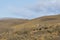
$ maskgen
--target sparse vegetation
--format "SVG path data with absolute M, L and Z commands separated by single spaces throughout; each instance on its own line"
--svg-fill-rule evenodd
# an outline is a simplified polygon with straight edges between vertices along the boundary
M 4 20 L 1 20 L 0 23 L 0 40 L 60 40 L 60 20 L 59 22 L 60 19 L 59 18 L 60 16 L 55 16 L 57 17 L 53 16 L 49 17 L 51 16 L 47 17 L 41 17 L 39 20 L 39 18 L 31 20 L 22 20 L 14 19 L 13 21 L 9 19 L 8 21 Z M 44 19 L 43 21 L 40 20 Z M 50 18 L 51 19 L 49 19 L 49 18 Z M 45 21 L 46 20 L 48 21 Z M 46 18 L 46 19 L 45 19 L 45 18 Z M 47 19 L 47 18 L 48 18 L 48 19 Z

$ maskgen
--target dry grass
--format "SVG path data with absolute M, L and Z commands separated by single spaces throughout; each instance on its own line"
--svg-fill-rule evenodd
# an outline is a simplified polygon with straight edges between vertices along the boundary
M 4 21 L 0 21 L 0 24 L 2 24 L 2 26 L 0 25 L 1 28 L 0 28 L 0 40 L 60 40 L 60 18 L 59 17 L 60 17 L 60 15 L 55 15 L 55 16 L 45 16 L 46 17 L 36 18 L 36 19 L 33 19 L 28 21 L 28 20 L 18 20 L 18 19 L 15 19 L 12 21 L 12 20 L 10 21 L 10 19 L 8 21 L 5 20 Z M 6 24 L 3 23 L 6 23 Z M 3 26 L 3 28 L 2 27 Z M 16 20 L 17 20 L 17 21 Z M 10 24 L 11 23 L 11 24 Z M 7 25 L 6 25 L 7 24 Z M 4 25 L 4 26 L 3 25 Z M 4 27 L 5 26 L 5 27 Z M 7 26 L 7 27 L 6 27 Z

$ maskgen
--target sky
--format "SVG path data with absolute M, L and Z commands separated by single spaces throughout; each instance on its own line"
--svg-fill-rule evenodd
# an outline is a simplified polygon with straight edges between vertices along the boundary
M 39 17 L 43 16 L 52 15 L 60 14 L 60 0 L 0 0 L 0 18 L 10 17 L 13 18 L 23 18 L 30 19 Z

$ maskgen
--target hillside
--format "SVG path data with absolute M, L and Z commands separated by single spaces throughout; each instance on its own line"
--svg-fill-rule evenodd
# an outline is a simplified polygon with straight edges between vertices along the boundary
M 8 29 L 9 29 L 13 26 L 23 24 L 27 22 L 28 20 L 27 19 L 23 19 L 13 18 L 2 18 L 4 19 L 0 19 L 0 33 L 7 30 Z
M 19 18 L 15 19 L 11 18 L 7 19 L 6 17 L 6 19 L 2 19 L 0 20 L 0 24 L 6 24 L 4 25 L 6 26 L 13 26 L 14 25 L 26 23 L 28 20 L 29 19 L 17 19 Z M 2 25 L 2 26 L 3 26 L 3 25 Z
M 60 40 L 60 15 L 44 16 L 44 17 L 39 17 L 39 18 L 36 18 L 31 20 L 22 20 L 22 19 L 9 19 L 9 20 L 0 20 L 0 24 L 2 24 L 3 28 L 4 28 L 3 30 L 5 29 L 5 31 L 2 32 L 0 32 L 0 40 Z M 7 26 L 8 28 L 5 27 L 3 26 Z M 1 27 L 1 25 L 0 26 Z M 6 25 L 7 24 L 7 25 Z M 6 28 L 6 29 L 5 28 Z M 2 30 L 2 29 L 1 30 Z

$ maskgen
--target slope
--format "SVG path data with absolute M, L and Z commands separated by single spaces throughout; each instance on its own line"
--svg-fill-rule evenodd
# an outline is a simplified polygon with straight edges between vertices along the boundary
M 27 22 L 28 20 L 29 19 L 24 19 L 12 18 L 2 18 L 4 19 L 0 19 L 0 33 L 6 31 L 7 31 L 13 26 L 23 24 Z
M 8 28 L 11 30 L 5 31 L 2 33 L 1 32 L 0 39 L 1 40 L 60 40 L 60 15 L 53 15 L 51 16 L 46 16 L 33 19 L 28 21 L 28 22 L 22 24 L 14 25 L 16 26 L 11 26 L 11 28 Z
M 17 25 L 11 28 L 13 28 L 13 32 L 16 36 L 17 33 L 17 36 L 15 38 L 17 37 L 17 40 L 56 40 L 60 40 L 60 15 L 54 15 L 50 16 L 46 16 L 33 19 L 26 23 L 25 24 Z M 18 38 L 19 36 L 19 39 Z

